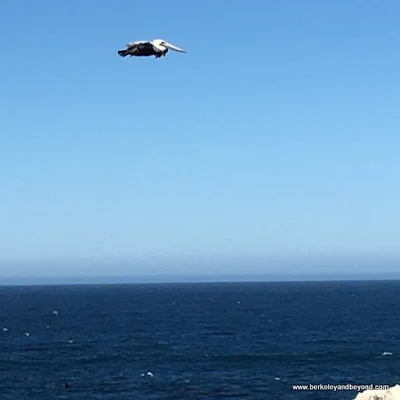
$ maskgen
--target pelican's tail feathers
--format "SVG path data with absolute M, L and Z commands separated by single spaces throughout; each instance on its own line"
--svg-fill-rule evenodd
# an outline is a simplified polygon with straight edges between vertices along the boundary
M 120 50 L 118 51 L 118 55 L 122 56 L 120 57 L 124 57 L 128 55 L 129 55 L 129 51 L 126 49 L 124 50 Z

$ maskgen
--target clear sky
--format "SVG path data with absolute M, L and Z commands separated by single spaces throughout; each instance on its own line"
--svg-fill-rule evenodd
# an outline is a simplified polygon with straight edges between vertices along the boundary
M 376 258 L 378 271 L 385 267 L 378 260 L 400 258 L 400 24 L 400 3 L 396 1 L 333 1 L 196 1 L 178 0 L 115 1 L 96 0 L 40 1 L 3 0 L 0 7 L 1 85 L 0 110 L 0 266 L 0 274 L 74 274 L 83 270 L 74 260 L 150 259 L 159 261 L 159 271 L 166 271 L 164 260 L 218 256 L 226 260 L 294 259 L 308 256 L 328 259 L 330 271 L 335 268 L 331 260 Z M 188 54 L 170 53 L 164 58 L 119 58 L 116 52 L 130 41 L 161 38 L 186 49 Z M 102 273 L 135 272 L 135 265 L 123 268 L 111 261 L 100 269 Z M 269 266 L 254 268 L 244 260 L 238 271 L 268 271 Z M 171 265 L 167 273 L 181 272 L 186 268 Z M 47 269 L 39 266 L 45 261 L 58 260 Z M 191 272 L 202 272 L 200 260 Z

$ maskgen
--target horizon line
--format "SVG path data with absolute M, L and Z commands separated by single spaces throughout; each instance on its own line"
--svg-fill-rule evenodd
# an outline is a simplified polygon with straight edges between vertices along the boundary
M 400 280 L 400 272 L 384 273 L 374 272 L 362 273 L 313 273 L 309 273 L 295 274 L 291 273 L 269 274 L 177 274 L 148 274 L 126 275 L 108 275 L 94 276 L 88 275 L 76 276 L 14 276 L 0 277 L 0 286 L 47 286 L 52 285 L 56 286 L 77 285 L 107 285 L 130 284 L 174 284 L 209 283 L 274 283 L 305 282 L 364 281 L 395 281 Z

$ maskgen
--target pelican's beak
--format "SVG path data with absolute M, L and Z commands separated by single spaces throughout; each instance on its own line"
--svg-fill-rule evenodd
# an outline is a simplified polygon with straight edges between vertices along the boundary
M 167 42 L 164 42 L 163 45 L 164 46 L 172 50 L 183 53 L 185 53 L 187 52 L 183 49 L 173 45 Z

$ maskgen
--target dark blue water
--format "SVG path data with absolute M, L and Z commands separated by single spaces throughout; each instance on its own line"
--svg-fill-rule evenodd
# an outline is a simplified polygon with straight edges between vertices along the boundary
M 187 284 L 33 287 L 0 287 L 0 400 L 91 399 L 247 399 L 353 399 L 357 392 L 309 391 L 292 391 L 293 384 L 394 384 L 400 382 L 400 282 L 386 282 Z M 65 381 L 72 387 L 65 389 Z

